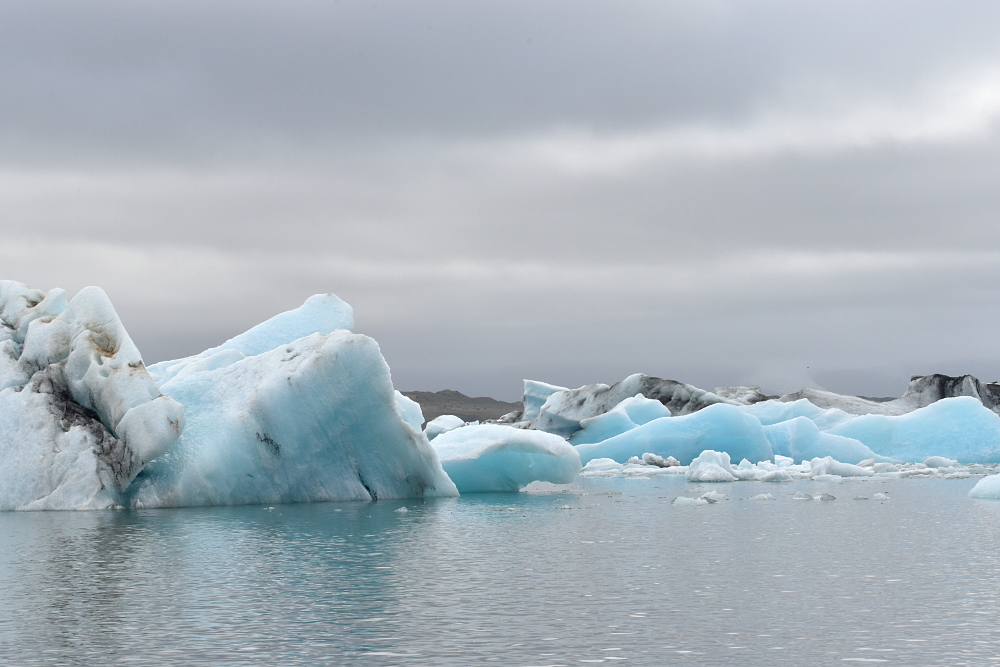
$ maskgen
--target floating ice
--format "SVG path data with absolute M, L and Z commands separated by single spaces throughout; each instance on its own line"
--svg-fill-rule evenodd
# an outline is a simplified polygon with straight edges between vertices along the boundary
M 638 374 L 634 374 L 611 386 L 604 384 L 593 384 L 570 390 L 525 380 L 524 413 L 521 419 L 530 428 L 555 433 L 567 438 L 573 436 L 581 427 L 582 420 L 604 414 L 627 399 L 640 394 L 648 399 L 655 400 L 667 408 L 670 414 L 683 415 L 695 412 L 707 406 L 727 402 L 714 394 L 680 382 Z M 535 412 L 535 408 L 542 393 L 547 397 Z
M 870 448 L 855 439 L 821 432 L 813 421 L 803 415 L 789 420 L 765 426 L 763 428 L 775 454 L 785 456 L 799 462 L 817 457 L 831 456 L 841 461 L 860 461 L 876 455 Z
M 538 431 L 525 430 L 497 424 L 482 424 L 449 431 L 437 436 L 431 444 L 436 451 L 445 470 L 461 493 L 515 491 L 534 481 L 557 483 L 570 483 L 581 470 L 580 456 L 574 447 L 558 436 Z
M 112 507 L 121 503 L 120 495 L 149 461 L 163 453 L 175 442 L 184 424 L 184 411 L 178 403 L 161 395 L 105 293 L 97 287 L 84 288 L 68 303 L 62 290 L 56 289 L 47 294 L 12 281 L 0 281 L 0 496 L 0 509 L 83 509 Z
M 905 461 L 921 461 L 933 456 L 945 455 L 958 461 L 988 463 L 1000 462 L 1000 416 L 985 407 L 978 399 L 966 396 L 942 399 L 924 407 L 900 416 L 866 415 L 860 416 L 830 429 L 830 433 L 855 439 L 863 443 L 879 455 Z
M 418 415 L 409 415 L 417 428 L 402 417 L 397 393 L 392 388 L 389 371 L 374 340 L 348 331 L 336 331 L 330 334 L 314 334 L 221 368 L 176 376 L 162 386 L 163 391 L 184 405 L 189 423 L 175 446 L 148 466 L 129 491 L 131 505 L 141 507 L 383 499 L 457 494 L 456 489 L 442 469 L 433 449 L 419 430 Z M 402 412 L 412 411 L 404 402 Z
M 421 407 L 418 403 L 405 396 L 397 390 L 394 390 L 394 394 L 395 404 L 397 412 L 405 422 L 418 431 L 422 429 L 424 420 Z
M 731 482 L 737 479 L 733 472 L 729 453 L 706 450 L 694 459 L 689 466 L 686 475 L 687 481 L 698 482 Z
M 333 294 L 322 294 L 309 297 L 300 307 L 279 314 L 216 347 L 190 357 L 157 363 L 149 367 L 150 374 L 159 385 L 185 375 L 227 366 L 245 357 L 255 356 L 315 333 L 327 334 L 339 330 L 352 330 L 354 326 L 353 308 Z
M 441 415 L 428 422 L 424 431 L 428 439 L 432 440 L 443 433 L 459 428 L 464 427 L 466 424 L 464 420 L 454 415 Z
M 731 457 L 759 461 L 770 459 L 774 455 L 758 419 L 745 413 L 738 407 L 726 404 L 714 404 L 692 414 L 656 419 L 627 432 L 598 443 L 576 446 L 583 461 L 605 457 L 620 461 L 649 452 L 662 457 L 673 456 L 683 464 L 691 461 L 707 448 L 728 452 Z
M 587 418 L 580 421 L 581 428 L 569 439 L 573 445 L 596 443 L 626 432 L 655 419 L 671 416 L 670 410 L 659 401 L 645 398 L 641 393 L 626 399 L 609 411 L 594 417 Z
M 775 500 L 775 497 L 769 493 L 759 494 L 750 497 L 749 500 Z
M 982 478 L 970 491 L 968 495 L 973 498 L 1000 500 L 1000 475 L 993 475 Z
M 672 504 L 676 506 L 693 506 L 706 505 L 710 504 L 708 500 L 702 497 L 696 498 L 682 496 L 675 498 Z

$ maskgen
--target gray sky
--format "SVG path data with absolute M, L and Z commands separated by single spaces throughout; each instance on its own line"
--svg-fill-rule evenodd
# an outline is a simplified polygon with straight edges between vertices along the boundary
M 331 2 L 165 2 L 1 0 L 0 19 L 0 275 L 42 288 L 104 286 L 148 363 L 201 351 L 318 292 L 335 292 L 354 306 L 359 330 L 379 340 L 399 389 L 452 389 L 513 400 L 524 377 L 573 386 L 644 372 L 711 387 L 754 382 L 775 393 L 810 385 L 866 395 L 897 395 L 912 373 L 973 373 L 985 380 L 1000 379 L 1000 280 L 1000 4 L 993 2 L 730 2 L 711 0 L 636 2 Z

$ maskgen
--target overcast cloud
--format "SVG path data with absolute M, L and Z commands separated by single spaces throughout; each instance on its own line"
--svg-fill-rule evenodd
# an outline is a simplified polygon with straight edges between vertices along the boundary
M 775 393 L 809 385 L 868 395 L 899 395 L 911 373 L 973 373 L 985 380 L 1000 379 L 1000 281 L 1000 5 L 994 2 L 467 2 L 147 2 L 4 0 L 0 10 L 0 275 L 44 289 L 104 286 L 148 362 L 199 352 L 318 292 L 335 292 L 354 306 L 359 330 L 379 340 L 399 389 L 451 389 L 514 399 L 525 376 L 572 386 L 644 372 L 709 387 L 754 382 Z

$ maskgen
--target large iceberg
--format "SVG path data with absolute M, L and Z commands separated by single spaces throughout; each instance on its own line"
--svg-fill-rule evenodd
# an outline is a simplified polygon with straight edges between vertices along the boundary
M 438 435 L 431 443 L 441 460 L 444 468 L 461 493 L 515 491 L 535 481 L 558 483 L 570 483 L 581 470 L 581 460 L 579 452 L 561 437 L 540 431 L 525 430 L 497 424 L 481 424 L 454 429 Z
M 246 357 L 226 366 L 178 376 L 162 385 L 162 390 L 185 406 L 188 424 L 176 445 L 146 468 L 129 492 L 130 505 L 143 507 L 385 499 L 419 496 L 453 495 L 457 492 L 419 428 L 422 417 L 393 390 L 388 369 L 373 339 L 346 331 L 314 334 L 257 355 Z
M 392 498 L 458 494 L 420 428 L 423 420 L 418 405 L 394 391 L 385 362 L 374 340 L 349 332 L 354 316 L 349 306 L 333 295 L 314 295 L 299 308 L 277 316 L 215 348 L 187 358 L 154 365 L 147 370 L 103 290 L 87 287 L 69 302 L 61 289 L 45 293 L 8 280 L 0 283 L 0 509 L 87 509 L 117 507 L 149 507 Z
M 905 461 L 921 461 L 931 456 L 942 455 L 964 462 L 992 463 L 1000 461 L 1000 416 L 988 409 L 976 398 L 965 396 L 943 399 L 901 416 L 862 415 L 831 428 L 829 433 L 855 439 L 865 444 L 879 455 Z

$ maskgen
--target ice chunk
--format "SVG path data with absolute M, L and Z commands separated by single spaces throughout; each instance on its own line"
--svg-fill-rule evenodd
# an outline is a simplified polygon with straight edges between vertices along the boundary
M 779 469 L 775 470 L 769 471 L 759 478 L 760 481 L 765 482 L 781 482 L 792 481 L 793 479 L 792 475 L 785 469 Z
M 695 412 L 709 405 L 726 402 L 714 394 L 680 382 L 638 374 L 634 374 L 611 386 L 599 383 L 581 387 L 577 389 L 556 391 L 548 395 L 539 409 L 537 417 L 532 417 L 533 412 L 526 409 L 523 419 L 531 428 L 559 434 L 568 439 L 581 428 L 582 420 L 606 413 L 626 399 L 640 394 L 648 399 L 657 401 L 666 406 L 672 415 L 685 415 Z M 526 383 L 525 401 L 534 400 L 528 395 Z
M 620 461 L 649 452 L 662 457 L 673 456 L 683 464 L 691 461 L 705 449 L 724 451 L 734 458 L 758 461 L 772 458 L 771 446 L 758 420 L 735 406 L 716 403 L 690 415 L 656 419 L 627 432 L 598 443 L 578 445 L 578 449 L 584 462 L 594 458 L 608 457 Z
M 838 409 L 822 409 L 804 398 L 791 402 L 784 402 L 776 400 L 770 400 L 743 407 L 744 411 L 757 417 L 765 426 L 787 421 L 799 417 L 804 417 L 816 423 L 819 429 L 824 430 L 856 416 Z
M 655 419 L 671 416 L 670 410 L 659 401 L 645 398 L 641 393 L 626 399 L 607 412 L 593 417 L 580 420 L 580 429 L 569 439 L 573 445 L 596 443 L 626 432 Z
M 719 452 L 712 450 L 705 450 L 690 463 L 686 475 L 687 480 L 694 482 L 731 482 L 737 479 L 733 472 L 730 456 L 725 452 Z
M 750 497 L 749 500 L 775 500 L 775 497 L 769 493 L 764 494 L 758 494 Z
M 643 454 L 641 459 L 643 463 L 663 468 L 667 468 L 681 465 L 678 460 L 671 456 L 665 458 L 649 452 Z
M 793 496 L 793 500 L 813 500 L 812 496 L 806 493 L 800 492 L 796 492 Z
M 728 497 L 724 494 L 720 493 L 716 491 L 708 491 L 699 497 L 705 500 L 712 504 L 720 502 L 726 500 Z
M 932 456 L 944 455 L 962 462 L 1000 463 L 1000 416 L 984 407 L 978 399 L 971 397 L 953 397 L 937 401 L 928 406 L 900 416 L 866 415 L 857 417 L 831 429 L 830 433 L 856 439 L 880 455 L 906 461 L 922 461 Z
M 992 475 L 980 479 L 974 487 L 969 491 L 968 496 L 974 498 L 1000 500 L 1000 475 Z
M 693 506 L 706 505 L 710 504 L 708 500 L 702 497 L 696 498 L 682 496 L 675 498 L 672 504 L 676 506 Z
M 63 290 L 53 290 L 46 294 L 11 281 L 0 281 L 0 310 L 2 314 L 2 390 L 0 394 L 0 509 L 81 509 L 110 507 L 120 504 L 120 494 L 149 461 L 163 453 L 175 442 L 184 425 L 184 411 L 178 403 L 161 395 L 105 293 L 97 287 L 84 288 L 67 304 Z
M 870 477 L 874 472 L 870 469 L 851 464 L 841 462 L 836 460 L 832 456 L 828 456 L 823 458 L 815 458 L 811 460 L 811 476 L 815 479 L 824 475 L 835 475 L 841 477 Z
M 314 334 L 256 356 L 248 356 L 228 366 L 172 379 L 161 388 L 185 406 L 188 426 L 174 447 L 146 468 L 129 491 L 131 506 L 146 507 L 385 499 L 458 494 L 423 434 L 400 416 L 388 368 L 374 339 L 341 330 L 328 334 Z
M 224 367 L 236 362 L 245 357 L 254 356 L 274 349 L 315 333 L 327 334 L 339 330 L 352 330 L 354 326 L 353 308 L 333 294 L 312 295 L 298 308 L 281 313 L 218 346 L 191 357 L 158 363 L 149 367 L 149 372 L 156 382 L 161 384 L 179 376 Z
M 832 456 L 838 460 L 851 461 L 859 461 L 875 455 L 869 447 L 854 439 L 822 432 L 817 427 L 813 421 L 803 416 L 799 416 L 792 419 L 763 427 L 766 436 L 770 442 L 775 454 L 789 457 L 798 462 L 818 457 Z
M 571 482 L 581 470 L 580 458 L 575 448 L 558 435 L 494 424 L 483 424 L 449 431 L 438 436 L 431 443 L 440 458 L 445 470 L 462 493 L 481 492 L 516 491 L 534 481 L 542 481 L 560 484 Z
M 889 496 L 885 493 L 877 492 L 872 496 L 872 499 L 877 500 L 889 500 Z
M 454 415 L 441 415 L 428 422 L 424 432 L 428 439 L 432 440 L 443 433 L 459 428 L 464 427 L 466 424 L 464 420 Z
M 524 380 L 524 390 L 522 398 L 522 402 L 524 407 L 521 417 L 522 421 L 530 422 L 538 417 L 540 409 L 546 401 L 548 397 L 557 392 L 571 391 L 568 388 L 537 381 L 529 380 Z
M 422 430 L 424 419 L 420 405 L 411 399 L 405 396 L 397 390 L 394 390 L 395 405 L 398 413 L 403 420 L 417 431 Z
M 954 467 L 960 464 L 955 460 L 940 456 L 932 456 L 923 461 L 924 465 L 930 468 L 939 468 Z

